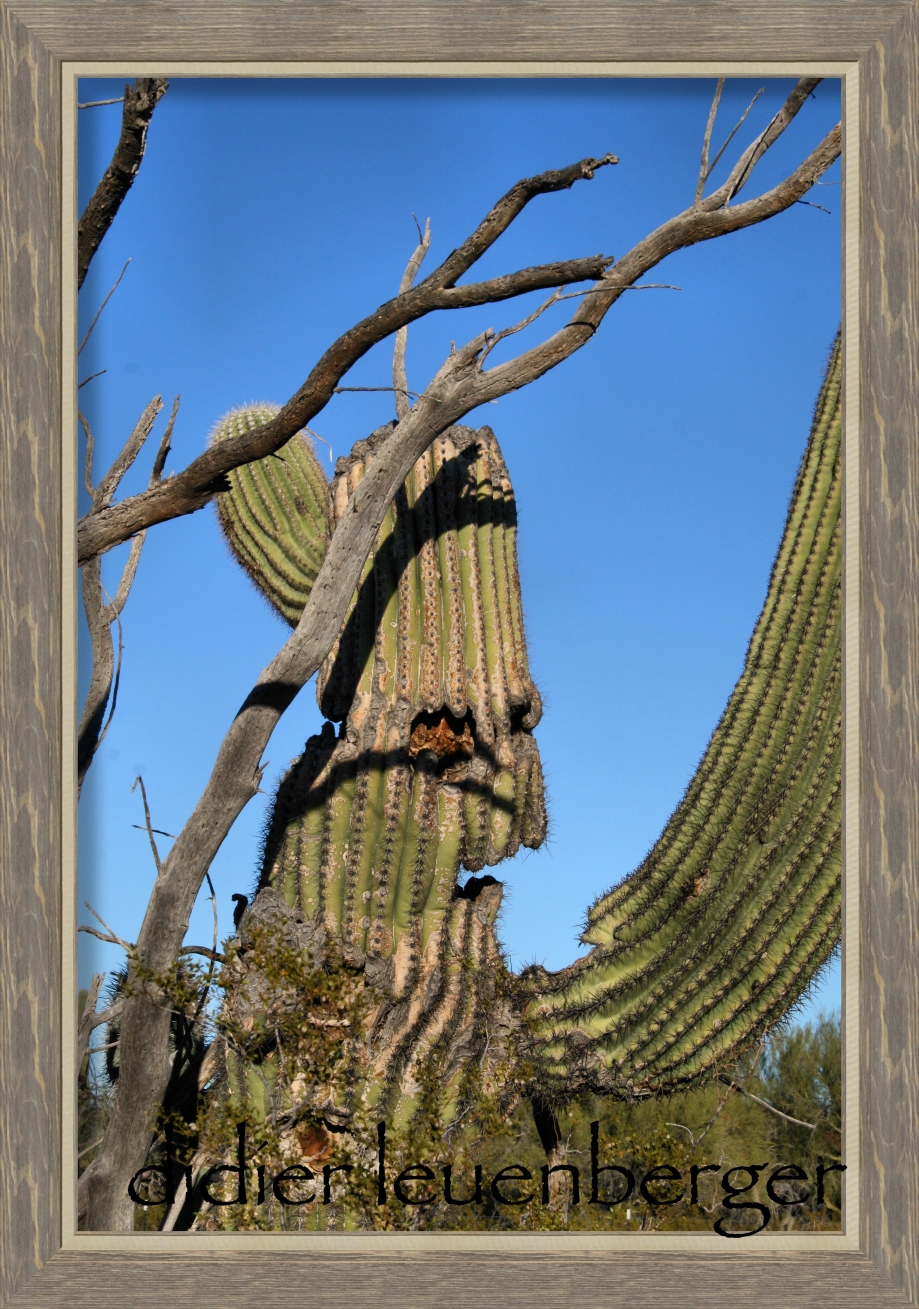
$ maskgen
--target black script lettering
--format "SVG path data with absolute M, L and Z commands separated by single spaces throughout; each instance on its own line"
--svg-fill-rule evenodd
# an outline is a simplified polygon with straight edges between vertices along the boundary
M 658 1199 L 651 1195 L 647 1188 L 652 1183 L 660 1181 L 681 1181 L 682 1174 L 671 1165 L 663 1164 L 651 1168 L 641 1182 L 639 1188 L 641 1196 L 652 1206 L 664 1206 L 677 1203 L 681 1199 L 683 1194 L 682 1189 L 677 1196 L 667 1199 Z
M 690 1198 L 690 1204 L 694 1205 L 698 1204 L 698 1178 L 701 1173 L 712 1172 L 718 1172 L 720 1167 L 718 1164 L 707 1164 L 702 1166 L 696 1165 L 691 1165 L 690 1170 L 691 1191 Z
M 451 1189 L 452 1165 L 443 1166 L 444 1186 L 444 1195 L 446 1203 L 452 1205 L 464 1205 L 472 1203 L 482 1204 L 483 1200 L 482 1193 L 482 1166 L 477 1163 L 474 1167 L 475 1189 L 473 1196 L 463 1200 L 453 1198 Z
M 597 1204 L 606 1207 L 612 1207 L 628 1199 L 631 1194 L 635 1184 L 635 1178 L 630 1170 L 616 1165 L 599 1166 L 599 1120 L 590 1123 L 591 1139 L 591 1176 L 592 1180 L 590 1204 Z M 626 1189 L 622 1195 L 613 1200 L 602 1200 L 599 1196 L 599 1175 L 605 1172 L 612 1172 L 620 1174 L 626 1184 Z
M 394 1193 L 397 1199 L 402 1203 L 408 1205 L 424 1205 L 432 1203 L 437 1199 L 435 1195 L 413 1199 L 405 1193 L 401 1185 L 403 1181 L 424 1180 L 433 1180 L 435 1176 L 434 1172 L 427 1166 L 422 1164 L 412 1165 L 402 1171 L 393 1183 Z
M 142 1168 L 130 1179 L 128 1186 L 128 1194 L 133 1203 L 144 1206 L 157 1205 L 168 1202 L 169 1192 L 169 1179 L 166 1169 L 157 1165 L 153 1165 Z M 143 1199 L 136 1189 L 136 1183 L 144 1184 L 142 1179 L 149 1174 L 157 1174 L 163 1179 L 164 1189 L 163 1196 L 156 1198 L 148 1197 Z
M 348 1172 L 352 1170 L 352 1165 L 346 1165 L 332 1166 L 327 1164 L 323 1168 L 323 1198 L 322 1202 L 325 1206 L 331 1203 L 331 1188 L 330 1181 L 332 1173 L 341 1172 Z
M 762 1217 L 761 1225 L 750 1230 L 732 1231 L 723 1228 L 724 1218 L 717 1220 L 714 1225 L 714 1230 L 718 1235 L 728 1238 L 741 1238 L 751 1236 L 762 1230 L 767 1226 L 770 1216 L 768 1208 L 761 1203 L 750 1201 L 737 1204 L 735 1197 L 746 1193 L 756 1185 L 760 1172 L 767 1167 L 767 1162 L 761 1165 L 739 1166 L 727 1170 L 721 1180 L 721 1185 L 727 1195 L 722 1202 L 724 1207 L 733 1210 L 753 1209 L 758 1211 Z M 752 1179 L 745 1187 L 735 1187 L 730 1180 L 731 1174 L 735 1172 L 747 1172 Z
M 511 1199 L 505 1196 L 500 1190 L 499 1183 L 504 1180 L 532 1180 L 532 1174 L 527 1168 L 516 1163 L 503 1169 L 496 1174 L 491 1183 L 491 1194 L 497 1202 L 512 1205 L 522 1205 L 530 1202 L 533 1198 L 532 1194 L 520 1199 Z
M 257 1204 L 260 1205 L 265 1201 L 265 1174 L 266 1170 L 265 1165 L 258 1165 L 257 1170 L 258 1183 Z
M 301 1165 L 292 1165 L 276 1176 L 273 1182 L 273 1193 L 282 1205 L 289 1206 L 296 1206 L 311 1202 L 315 1197 L 312 1191 L 309 1196 L 298 1199 L 292 1199 L 285 1195 L 282 1188 L 285 1181 L 304 1181 L 308 1182 L 314 1180 L 314 1174 L 307 1168 Z
M 237 1123 L 237 1165 L 218 1165 L 208 1170 L 201 1180 L 201 1187 L 204 1197 L 212 1204 L 216 1206 L 235 1204 L 245 1204 L 247 1199 L 246 1186 L 245 1138 L 246 1123 Z M 238 1180 L 236 1196 L 226 1200 L 214 1198 L 210 1193 L 209 1184 L 212 1179 L 223 1173 L 236 1173 Z
M 173 1123 L 168 1121 L 165 1130 L 166 1153 L 164 1166 L 155 1165 L 147 1166 L 134 1175 L 128 1185 L 128 1194 L 132 1202 L 146 1206 L 153 1204 L 172 1204 L 175 1198 L 176 1184 L 173 1178 L 174 1150 L 173 1146 L 174 1134 Z M 141 1200 L 134 1185 L 147 1173 L 158 1173 L 164 1180 L 164 1196 L 157 1200 Z M 190 1194 L 192 1188 L 191 1167 L 179 1165 L 184 1171 L 187 1188 Z
M 385 1136 L 386 1130 L 384 1122 L 380 1122 L 377 1127 L 378 1145 L 378 1196 L 377 1203 L 381 1205 L 386 1203 L 385 1174 Z
M 766 1184 L 766 1191 L 768 1198 L 778 1205 L 789 1205 L 799 1203 L 808 1196 L 783 1199 L 774 1189 L 776 1182 L 793 1181 L 808 1181 L 807 1173 L 798 1165 L 791 1164 L 779 1167 L 771 1174 Z
M 579 1169 L 574 1166 L 560 1164 L 550 1167 L 546 1165 L 542 1166 L 542 1196 L 541 1201 L 543 1205 L 548 1205 L 550 1201 L 549 1188 L 549 1174 L 557 1172 L 568 1172 L 572 1177 L 571 1190 L 571 1204 L 580 1204 Z
M 825 1175 L 834 1172 L 845 1172 L 847 1166 L 839 1164 L 833 1164 L 829 1165 L 817 1164 L 817 1187 L 815 1201 L 818 1204 L 825 1204 L 824 1183 Z

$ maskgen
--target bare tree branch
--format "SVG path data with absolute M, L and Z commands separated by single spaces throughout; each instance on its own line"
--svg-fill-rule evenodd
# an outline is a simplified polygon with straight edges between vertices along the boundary
M 694 202 L 697 206 L 702 199 L 705 182 L 710 174 L 709 159 L 710 143 L 719 104 L 724 85 L 725 78 L 721 77 L 718 81 L 710 110 L 704 136 L 700 168 Z
M 396 331 L 393 362 L 393 385 L 397 418 L 400 420 L 406 417 L 410 408 L 405 361 L 408 327 L 404 326 Z M 430 218 L 427 218 L 423 235 L 419 232 L 419 242 L 409 261 L 400 284 L 400 295 L 410 290 L 430 244 L 431 239 Z
M 141 792 L 144 810 L 146 830 L 158 876 L 162 870 L 162 864 L 155 840 L 154 832 L 152 828 L 150 812 L 144 784 L 142 777 L 138 776 L 132 786 L 132 793 L 139 784 Z
M 81 926 L 78 930 L 86 931 L 119 946 L 129 953 L 135 949 L 135 946 L 119 937 L 109 926 L 97 911 L 85 900 L 84 905 L 103 927 L 108 935 L 107 937 L 102 937 L 94 928 Z
M 87 514 L 78 525 L 78 560 L 80 564 L 133 536 L 145 527 L 201 509 L 217 491 L 226 489 L 225 475 L 233 469 L 277 451 L 327 404 L 341 378 L 369 349 L 392 333 L 434 310 L 469 307 L 508 299 L 527 292 L 598 278 L 613 260 L 605 254 L 532 267 L 480 283 L 457 287 L 453 283 L 486 251 L 534 196 L 570 187 L 576 180 L 592 178 L 599 167 L 618 162 L 613 154 L 600 159 L 587 159 L 564 170 L 553 170 L 516 184 L 488 214 L 472 236 L 420 285 L 390 300 L 342 335 L 320 358 L 299 390 L 270 422 L 252 432 L 208 446 L 185 470 L 149 490 Z
M 91 935 L 106 943 L 118 945 L 124 944 L 118 938 L 113 935 L 101 932 L 99 930 L 88 925 L 79 925 L 77 931 Z
M 101 559 L 97 557 L 84 566 L 81 572 L 81 586 L 84 610 L 91 640 L 92 658 L 92 673 L 78 728 L 78 793 L 103 736 L 106 710 L 112 688 L 115 671 L 115 656 L 111 630 L 101 580 Z
M 764 1099 L 747 1090 L 741 1085 L 737 1085 L 733 1088 L 740 1092 L 743 1096 L 760 1105 L 784 1120 L 812 1131 L 817 1130 L 817 1124 L 811 1124 L 786 1114 Z
M 116 280 L 103 300 L 78 347 L 77 355 L 81 354 L 83 349 L 87 343 L 103 311 L 114 292 L 120 283 L 131 261 L 130 256 L 126 261 Z
M 111 161 L 79 220 L 78 231 L 78 288 L 82 285 L 91 261 L 137 174 L 144 154 L 148 126 L 155 107 L 168 87 L 167 80 L 154 78 L 137 78 L 133 87 L 125 87 L 121 134 Z
M 86 564 L 81 571 L 81 586 L 84 609 L 91 640 L 92 658 L 92 674 L 78 729 L 78 793 L 94 757 L 106 734 L 115 709 L 123 648 L 120 617 L 133 583 L 145 537 L 143 530 L 134 540 L 114 599 L 107 602 L 101 579 L 101 559 L 97 557 Z M 86 435 L 86 454 L 84 466 L 84 483 L 95 507 L 104 505 L 110 501 L 125 473 L 135 460 L 149 434 L 156 416 L 162 407 L 161 397 L 155 397 L 146 408 L 121 452 L 96 489 L 92 481 L 93 437 L 90 425 L 81 413 L 79 418 Z M 177 397 L 151 474 L 150 485 L 158 481 L 167 453 L 179 402 Z M 116 664 L 111 629 L 113 622 L 118 624 L 118 659 Z M 111 697 L 111 704 L 107 721 L 104 716 Z
M 706 180 L 712 173 L 736 134 L 760 97 L 764 94 L 765 88 L 761 87 L 756 93 L 716 154 L 710 165 L 706 176 Z
M 161 481 L 163 469 L 171 449 L 171 438 L 180 403 L 180 396 L 176 394 L 168 423 L 158 449 L 151 472 L 149 487 L 153 487 Z
M 93 503 L 94 510 L 102 509 L 108 506 L 120 482 L 137 457 L 151 431 L 156 418 L 163 406 L 162 398 L 156 395 L 144 410 L 122 450 L 100 482 L 94 494 Z
M 77 108 L 82 109 L 97 107 L 118 103 L 123 103 L 124 96 L 89 102 L 78 103 Z
M 105 973 L 93 975 L 89 986 L 85 1003 L 78 1024 L 76 1048 L 76 1067 L 78 1075 L 87 1055 L 91 1033 L 97 1024 L 94 1020 L 99 996 L 105 977 Z

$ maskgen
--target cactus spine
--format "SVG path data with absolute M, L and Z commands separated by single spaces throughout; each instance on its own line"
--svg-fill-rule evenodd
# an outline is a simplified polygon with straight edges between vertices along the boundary
M 750 643 L 743 672 L 686 794 L 649 855 L 632 875 L 594 904 L 582 939 L 595 947 L 584 959 L 554 975 L 535 968 L 526 978 L 547 1094 L 569 1094 L 583 1087 L 634 1097 L 677 1090 L 727 1065 L 777 1021 L 800 996 L 838 941 L 840 915 L 841 732 L 840 727 L 840 521 L 841 355 L 836 339 L 764 606 Z

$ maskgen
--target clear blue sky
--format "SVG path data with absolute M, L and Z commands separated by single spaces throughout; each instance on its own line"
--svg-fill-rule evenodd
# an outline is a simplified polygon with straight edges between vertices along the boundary
M 585 348 L 538 383 L 464 420 L 492 425 L 504 450 L 518 499 L 520 562 L 531 666 L 546 706 L 537 734 L 549 788 L 550 837 L 545 847 L 492 870 L 506 882 L 502 935 L 515 966 L 536 959 L 555 969 L 578 955 L 578 926 L 592 899 L 639 863 L 682 795 L 733 686 L 760 606 L 840 308 L 840 193 L 838 164 L 807 198 L 832 212 L 801 204 L 768 223 L 673 255 L 648 278 L 682 288 L 628 292 Z M 141 173 L 90 268 L 79 302 L 83 332 L 129 255 L 133 261 L 80 358 L 80 377 L 107 370 L 79 392 L 95 436 L 97 480 L 154 394 L 183 397 L 169 467 L 178 471 L 202 450 L 212 424 L 229 408 L 254 400 L 286 401 L 335 336 L 394 293 L 416 238 L 412 213 L 433 225 L 428 270 L 465 237 L 499 196 L 519 178 L 612 150 L 622 161 L 568 192 L 538 198 L 479 264 L 476 279 L 534 263 L 600 252 L 620 256 L 651 229 L 692 202 L 713 80 L 175 80 L 154 115 Z M 124 659 L 117 713 L 84 788 L 80 817 L 81 892 L 121 936 L 135 937 L 154 876 L 134 777 L 144 775 L 155 827 L 178 833 L 205 784 L 219 743 L 245 693 L 288 634 L 227 555 L 210 508 L 150 530 L 124 620 Z M 536 306 L 540 298 L 426 319 L 409 330 L 408 385 L 420 391 L 450 349 L 488 326 L 508 326 Z M 748 195 L 772 185 L 814 146 L 839 117 L 839 83 L 826 81 L 757 171 Z M 223 937 L 232 925 L 230 894 L 250 891 L 268 794 L 245 810 L 213 866 Z M 338 395 L 313 424 L 338 455 L 394 414 L 391 395 Z M 86 203 L 118 140 L 120 105 L 80 110 L 80 208 Z M 719 146 L 760 84 L 767 88 L 734 142 L 741 149 L 779 107 L 790 81 L 728 82 L 713 139 Z M 303 691 L 268 744 L 267 789 L 321 723 L 312 685 Z M 354 367 L 345 384 L 384 387 L 391 381 L 391 342 L 384 342 Z M 119 952 L 81 935 L 81 975 L 119 965 Z M 81 102 L 121 94 L 122 79 L 83 81 Z M 123 492 L 144 487 L 164 416 Z M 201 895 L 188 936 L 210 943 L 210 907 Z M 553 328 L 550 315 L 505 344 L 513 354 Z M 819 1007 L 838 1005 L 838 967 L 832 967 L 814 999 Z M 125 550 L 105 559 L 106 584 L 113 591 Z

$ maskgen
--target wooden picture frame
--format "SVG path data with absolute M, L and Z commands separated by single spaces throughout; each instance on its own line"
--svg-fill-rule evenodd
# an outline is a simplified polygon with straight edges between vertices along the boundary
M 171 1296 L 216 1306 L 288 1301 L 349 1306 L 368 1294 L 379 1304 L 528 1304 L 561 1296 L 581 1302 L 728 1306 L 753 1293 L 762 1305 L 817 1304 L 876 1306 L 919 1302 L 919 1185 L 912 1167 L 919 1131 L 919 965 L 915 950 L 919 895 L 912 871 L 919 851 L 919 697 L 915 685 L 919 631 L 919 218 L 912 203 L 919 166 L 919 12 L 911 2 L 855 3 L 801 0 L 776 6 L 549 0 L 540 7 L 374 0 L 364 3 L 107 4 L 18 0 L 0 7 L 0 413 L 0 940 L 3 944 L 0 997 L 0 1305 L 138 1304 Z M 848 919 L 859 923 L 858 1038 L 847 1046 L 847 1072 L 859 1085 L 858 1230 L 833 1249 L 665 1248 L 650 1238 L 645 1249 L 529 1253 L 519 1242 L 500 1248 L 307 1253 L 261 1240 L 257 1249 L 219 1248 L 79 1248 L 63 1230 L 62 1127 L 71 1078 L 62 1063 L 62 1037 L 75 998 L 62 992 L 62 936 L 71 917 L 62 896 L 63 852 L 73 820 L 62 799 L 73 734 L 62 713 L 72 675 L 62 617 L 63 582 L 74 566 L 74 543 L 62 534 L 62 400 L 66 333 L 61 314 L 63 175 L 61 76 L 66 61 L 111 61 L 113 71 L 169 61 L 224 62 L 235 59 L 449 63 L 458 69 L 487 60 L 517 61 L 536 74 L 547 66 L 652 62 L 662 74 L 681 61 L 704 61 L 708 68 L 768 61 L 789 72 L 842 63 L 859 98 L 858 138 L 845 144 L 860 160 L 857 206 L 857 272 L 844 285 L 847 332 L 858 337 L 859 376 L 846 379 L 849 420 L 858 422 L 859 565 L 848 577 L 847 640 L 857 641 L 859 677 L 845 694 L 860 723 L 857 765 L 847 776 L 846 840 L 856 845 L 861 882 Z

